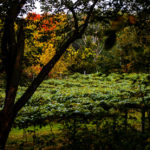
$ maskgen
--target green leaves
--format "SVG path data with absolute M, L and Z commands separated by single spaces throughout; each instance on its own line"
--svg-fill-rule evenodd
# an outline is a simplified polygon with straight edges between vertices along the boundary
M 83 74 L 75 74 L 65 79 L 57 80 L 59 79 L 53 79 L 45 80 L 42 85 L 41 85 L 25 107 L 21 110 L 16 120 L 15 124 L 21 128 L 25 128 L 31 125 L 35 124 L 40 126 L 44 126 L 46 124 L 51 120 L 56 120 L 60 118 L 65 118 L 66 116 L 70 118 L 75 115 L 76 116 L 84 116 L 88 117 L 92 116 L 94 117 L 111 115 L 116 114 L 115 110 L 118 109 L 123 110 L 126 105 L 140 105 L 144 98 L 146 105 L 149 105 L 149 96 L 150 86 L 145 84 L 145 83 L 149 77 L 149 74 L 138 74 L 134 73 L 130 74 L 115 74 L 113 73 L 107 76 L 103 75 L 99 76 L 99 74 L 81 75 Z M 18 97 L 21 95 L 25 88 L 21 87 Z

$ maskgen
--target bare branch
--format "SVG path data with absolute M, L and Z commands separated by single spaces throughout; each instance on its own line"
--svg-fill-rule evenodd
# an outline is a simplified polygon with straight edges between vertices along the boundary
M 74 20 L 74 25 L 77 32 L 78 32 L 79 29 L 78 24 L 78 19 L 76 14 L 74 8 L 68 5 L 67 8 L 68 6 L 68 8 L 72 13 Z

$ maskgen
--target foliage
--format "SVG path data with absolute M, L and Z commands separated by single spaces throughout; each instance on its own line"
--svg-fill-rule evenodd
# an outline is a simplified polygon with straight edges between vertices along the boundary
M 60 59 L 66 51 L 66 50 L 75 40 L 80 39 L 85 32 L 89 22 L 95 21 L 95 15 L 100 20 L 106 20 L 103 18 L 111 18 L 118 15 L 118 11 L 126 12 L 129 14 L 135 14 L 139 16 L 144 13 L 143 20 L 149 16 L 149 1 L 144 1 L 135 0 L 135 4 L 131 1 L 126 0 L 122 2 L 122 0 L 119 1 L 113 0 L 110 2 L 102 0 L 87 0 L 79 1 L 81 0 L 74 1 L 68 0 L 60 2 L 59 0 L 52 1 L 48 1 L 38 0 L 42 5 L 42 9 L 44 12 L 49 11 L 56 15 L 59 12 L 65 12 L 68 21 L 66 22 L 64 27 L 59 30 L 61 34 L 60 39 L 57 40 L 53 46 L 57 48 L 55 53 L 51 60 L 50 60 L 44 65 L 40 72 L 36 77 L 31 84 L 26 90 L 22 96 L 18 100 L 16 97 L 20 81 L 22 69 L 22 62 L 24 54 L 24 47 L 26 38 L 25 31 L 27 21 L 20 17 L 24 14 L 27 14 L 35 5 L 36 0 L 31 1 L 27 0 L 20 0 L 22 1 L 15 0 L 11 1 L 7 0 L 2 0 L 0 3 L 0 16 L 4 24 L 3 28 L 3 32 L 1 46 L 1 53 L 2 57 L 3 70 L 6 74 L 6 80 L 5 99 L 3 107 L 0 113 L 0 149 L 5 149 L 5 144 L 7 140 L 10 131 L 13 123 L 18 113 L 25 105 L 29 100 L 42 82 L 55 65 Z M 142 131 L 144 131 L 144 110 L 142 110 Z M 49 31 L 49 28 L 43 25 L 41 29 L 45 31 Z M 115 37 L 113 33 L 113 44 Z M 19 26 L 16 30 L 16 23 Z M 44 21 L 44 24 L 47 24 L 47 21 Z M 43 40 L 43 38 L 40 37 L 40 40 Z M 37 111 L 35 108 L 35 112 Z
M 75 41 L 70 48 L 67 53 L 67 60 L 65 60 L 71 64 L 69 66 L 68 64 L 68 69 L 70 72 L 89 73 L 93 73 L 98 71 L 99 69 L 98 62 L 98 58 L 100 54 L 101 56 L 101 52 L 104 48 L 104 28 L 106 25 L 107 24 L 99 23 L 90 23 L 85 33 L 82 38 L 82 39 Z
M 107 76 L 104 74 L 99 76 L 99 74 L 95 74 L 85 75 L 75 74 L 66 79 L 58 80 L 55 79 L 47 80 L 40 86 L 35 94 L 26 105 L 19 114 L 20 114 L 16 120 L 16 125 L 20 126 L 21 128 L 36 124 L 37 125 L 43 125 L 47 124 L 48 119 L 54 118 L 54 120 L 60 117 L 70 117 L 74 114 L 80 114 L 89 116 L 91 115 L 94 117 L 103 115 L 111 113 L 112 109 L 110 108 L 126 109 L 125 104 L 137 104 L 137 106 L 143 103 L 143 99 L 146 106 L 149 107 L 149 89 L 150 91 L 149 82 L 149 74 L 134 74 L 136 73 L 128 74 L 123 74 L 121 75 L 113 73 Z M 20 87 L 17 98 L 19 98 L 22 94 L 26 87 Z M 105 105 L 109 108 L 108 110 L 104 107 Z M 141 94 L 142 91 L 143 97 Z
M 55 43 L 62 37 L 59 35 L 60 29 L 61 31 L 64 27 L 66 20 L 66 16 L 65 14 L 61 14 L 49 15 L 47 14 L 41 15 L 33 13 L 29 13 L 26 19 L 29 21 L 29 25 L 26 27 L 27 35 L 27 36 L 31 36 L 27 39 L 26 40 L 26 46 L 25 50 L 24 63 L 25 67 L 24 71 L 28 76 L 33 78 L 41 71 L 42 67 L 48 63 L 48 61 L 52 59 L 56 52 L 56 48 Z M 52 70 L 50 74 L 50 76 L 54 76 L 65 71 L 66 69 L 66 64 L 63 60 L 63 58 L 61 58 L 61 59 Z
M 75 74 L 62 80 L 54 79 L 45 80 L 34 95 L 26 105 L 19 113 L 13 126 L 21 129 L 25 129 L 31 126 L 37 126 L 42 127 L 53 123 L 61 123 L 62 132 L 59 138 L 64 139 L 58 142 L 63 144 L 64 149 L 72 149 L 76 148 L 81 149 L 90 149 L 94 146 L 98 150 L 111 148 L 117 150 L 121 149 L 125 150 L 127 145 L 129 149 L 137 148 L 135 149 L 140 150 L 143 143 L 149 138 L 149 134 L 143 134 L 141 113 L 144 108 L 145 112 L 149 112 L 150 88 L 149 82 L 150 78 L 150 74 L 138 74 L 134 73 L 128 74 L 127 73 L 121 74 L 117 74 L 113 73 L 109 75 L 99 73 L 97 74 L 84 75 L 80 74 Z M 145 130 L 149 129 L 149 115 L 145 116 Z M 19 98 L 26 87 L 20 87 L 20 89 L 17 97 Z M 149 143 L 145 143 L 144 145 L 146 149 Z M 126 122 L 126 112 L 127 114 L 127 125 Z M 38 138 L 42 140 L 42 136 Z M 46 138 L 47 142 L 50 138 Z M 129 146 L 130 141 L 132 144 Z M 139 141 L 137 146 L 137 140 Z M 143 106 L 144 103 L 145 108 Z
M 116 43 L 112 49 L 111 50 L 107 50 L 103 49 L 98 58 L 98 62 L 97 63 L 99 67 L 99 70 L 105 73 L 118 72 L 149 72 L 149 63 L 150 52 L 149 47 L 148 45 L 143 43 L 144 42 L 140 42 L 141 36 L 138 35 L 139 32 L 142 32 L 139 28 L 134 26 L 129 26 L 131 27 L 125 27 L 124 29 L 117 33 L 116 42 Z M 145 39 L 148 43 L 148 37 L 149 36 L 145 35 Z
M 148 37 L 149 29 L 144 22 L 146 29 L 139 28 L 138 24 L 139 22 L 135 16 L 124 14 L 113 19 L 113 20 L 109 19 L 110 24 L 103 22 L 100 23 L 90 24 L 85 33 L 81 39 L 74 42 L 68 51 L 68 53 L 66 61 L 70 62 L 70 65 L 68 67 L 69 71 L 74 72 L 85 73 L 83 72 L 91 73 L 95 72 L 100 71 L 104 73 L 119 72 L 123 73 L 124 72 L 149 72 L 149 60 L 150 55 L 149 44 L 149 35 Z M 115 44 L 113 44 L 113 48 L 110 50 L 106 50 L 105 46 L 107 39 L 109 42 L 113 41 L 112 34 L 115 34 Z M 111 36 L 108 38 L 109 34 Z M 145 42 L 142 40 L 145 39 Z

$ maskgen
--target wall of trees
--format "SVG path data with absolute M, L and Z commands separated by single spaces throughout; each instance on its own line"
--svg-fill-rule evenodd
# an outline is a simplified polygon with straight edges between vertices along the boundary
M 150 41 L 148 33 L 146 34 L 149 29 L 146 25 L 144 30 L 139 28 L 138 23 L 135 16 L 124 14 L 126 15 L 120 15 L 120 17 L 113 19 L 109 19 L 107 23 L 105 22 L 91 23 L 88 27 L 85 33 L 82 37 L 82 39 L 77 40 L 71 44 L 67 51 L 52 70 L 48 77 L 56 77 L 60 76 L 60 74 L 77 72 L 84 73 L 105 72 L 103 73 L 120 72 L 149 72 L 150 64 L 150 52 L 149 45 Z M 26 30 L 26 35 L 30 37 L 26 39 L 26 44 L 24 62 L 24 72 L 28 77 L 33 78 L 39 73 L 43 65 L 47 64 L 47 57 L 52 58 L 56 51 L 56 45 L 57 41 L 61 40 L 61 36 L 58 32 L 60 28 L 64 27 L 67 20 L 66 14 L 49 15 L 49 14 L 42 15 L 31 13 L 25 18 L 29 21 Z M 113 41 L 113 35 L 115 39 L 114 39 L 113 43 L 105 43 L 110 37 Z M 113 45 L 111 49 L 105 47 L 110 45 L 108 44 Z

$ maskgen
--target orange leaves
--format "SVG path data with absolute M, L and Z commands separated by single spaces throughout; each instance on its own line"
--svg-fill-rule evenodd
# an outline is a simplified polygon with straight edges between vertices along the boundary
M 35 21 L 36 20 L 40 20 L 41 19 L 41 15 L 39 14 L 33 13 L 29 13 L 27 16 L 27 20 L 31 20 Z
M 133 69 L 133 63 L 131 61 L 130 63 L 122 65 L 121 67 L 123 72 L 126 73 L 133 72 L 134 67 Z
M 53 20 L 53 18 L 49 18 L 49 20 L 45 19 L 42 21 L 42 28 L 46 31 L 52 31 L 56 28 L 56 24 Z M 54 23 L 53 24 L 53 22 L 54 22 Z
M 35 21 L 33 22 L 38 21 L 40 22 L 40 27 L 41 31 L 43 28 L 45 32 L 50 31 L 52 31 L 56 29 L 56 27 L 61 25 L 64 21 L 66 17 L 64 14 L 52 15 L 46 14 L 42 15 L 34 13 L 30 13 L 28 14 L 26 19 L 28 20 Z
M 130 24 L 136 24 L 136 19 L 133 15 L 129 15 L 128 18 Z

